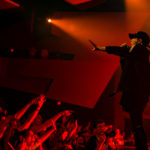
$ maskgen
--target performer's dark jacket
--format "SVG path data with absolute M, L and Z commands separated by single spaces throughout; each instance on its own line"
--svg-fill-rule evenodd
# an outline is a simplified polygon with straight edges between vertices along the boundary
M 137 44 L 133 49 L 131 52 L 129 52 L 130 48 L 131 47 L 123 46 L 125 47 L 113 46 L 108 46 L 107 45 L 106 50 L 109 54 L 113 54 L 121 57 L 120 61 L 122 70 L 121 78 L 120 76 L 120 82 L 118 87 L 118 91 L 122 91 L 123 95 L 123 96 L 120 102 L 122 106 L 123 106 L 125 111 L 130 111 L 133 107 L 137 107 L 137 109 L 143 109 L 145 106 L 148 100 L 148 96 L 150 93 L 150 70 L 149 57 L 149 53 L 146 47 L 141 44 Z

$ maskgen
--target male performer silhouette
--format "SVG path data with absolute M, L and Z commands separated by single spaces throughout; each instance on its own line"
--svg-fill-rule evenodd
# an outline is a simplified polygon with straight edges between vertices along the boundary
M 121 61 L 120 61 L 122 69 L 122 72 L 119 85 L 117 90 L 122 92 L 122 96 L 120 102 L 122 106 L 124 111 L 128 112 L 130 115 L 134 133 L 136 150 L 148 150 L 147 142 L 146 137 L 143 126 L 142 115 L 145 107 L 148 101 L 148 97 L 150 92 L 150 72 L 149 56 L 148 51 L 146 47 L 147 46 L 149 42 L 149 38 L 148 34 L 142 31 L 133 34 L 129 34 L 129 38 L 131 39 L 131 44 L 130 48 L 127 44 L 124 44 L 120 46 L 110 46 L 98 47 L 94 44 L 93 43 L 94 48 L 93 51 L 102 51 L 119 56 L 121 56 Z

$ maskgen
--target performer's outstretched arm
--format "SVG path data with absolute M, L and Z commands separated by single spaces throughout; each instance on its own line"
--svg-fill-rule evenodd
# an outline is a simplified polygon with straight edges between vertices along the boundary
M 124 43 L 119 46 L 101 46 L 101 47 L 96 45 L 93 41 L 89 40 L 89 41 L 93 46 L 92 51 L 101 51 L 106 52 L 110 54 L 113 54 L 118 56 L 122 56 L 126 57 L 129 56 L 130 53 L 133 49 L 133 47 L 130 48 L 128 45 L 129 44 Z

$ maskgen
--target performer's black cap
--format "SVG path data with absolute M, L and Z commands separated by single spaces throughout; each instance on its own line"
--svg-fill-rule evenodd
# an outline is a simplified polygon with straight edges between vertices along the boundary
M 147 46 L 150 41 L 149 35 L 145 32 L 141 31 L 140 31 L 136 33 L 131 34 L 133 33 L 129 33 L 129 38 L 131 39 L 135 38 L 142 39 L 142 42 L 144 46 Z

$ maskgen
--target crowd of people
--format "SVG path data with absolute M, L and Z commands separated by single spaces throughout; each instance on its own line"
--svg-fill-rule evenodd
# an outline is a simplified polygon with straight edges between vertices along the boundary
M 115 128 L 111 125 L 106 125 L 104 121 L 100 120 L 96 120 L 90 121 L 83 125 L 78 123 L 78 119 L 72 116 L 75 112 L 70 110 L 66 110 L 59 113 L 54 116 L 49 118 L 47 121 L 43 122 L 42 116 L 39 114 L 41 108 L 46 100 L 46 97 L 42 94 L 39 96 L 32 100 L 14 115 L 8 115 L 7 110 L 1 107 L 0 108 L 0 150 L 34 150 L 38 149 L 43 150 L 107 150 L 112 149 L 114 150 L 119 149 L 120 146 L 124 145 L 124 138 L 123 134 L 121 134 L 119 129 Z M 28 111 L 32 106 L 32 112 L 27 115 L 29 117 L 23 117 Z

